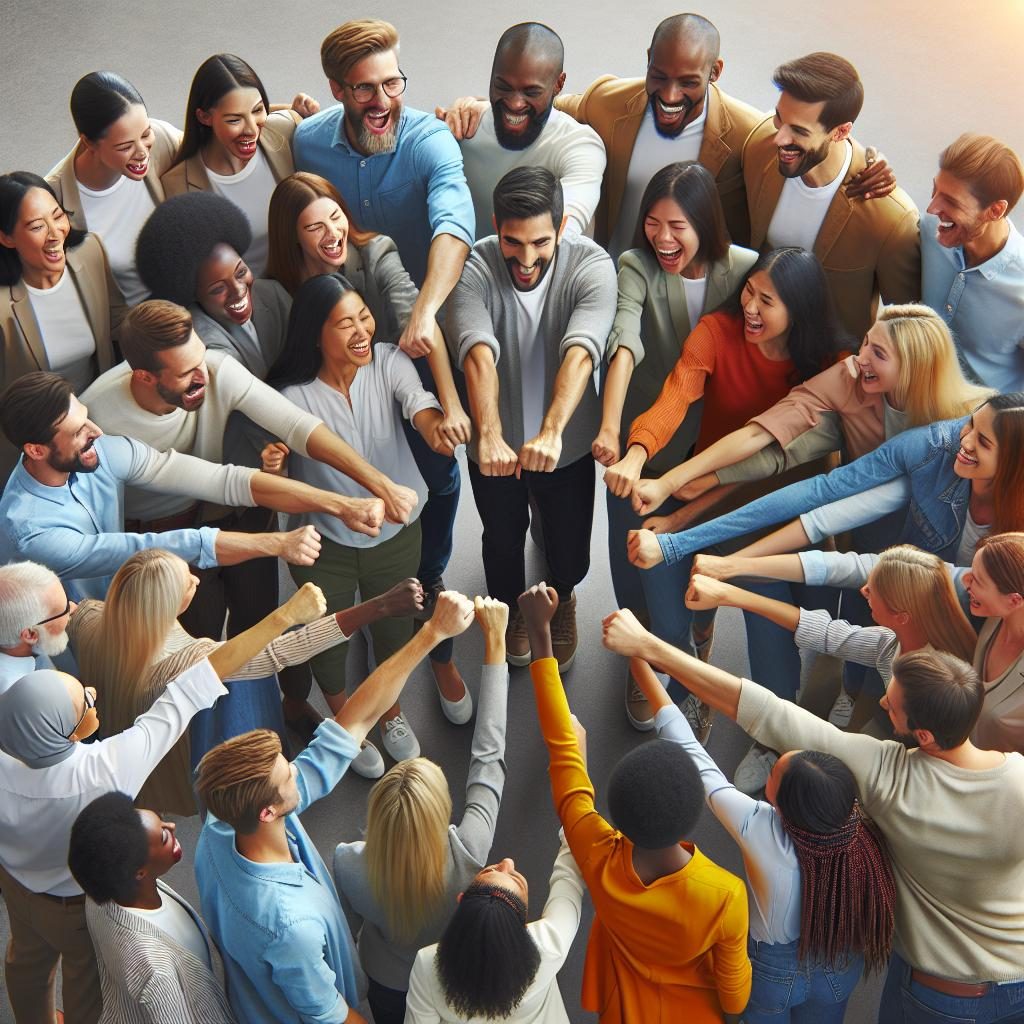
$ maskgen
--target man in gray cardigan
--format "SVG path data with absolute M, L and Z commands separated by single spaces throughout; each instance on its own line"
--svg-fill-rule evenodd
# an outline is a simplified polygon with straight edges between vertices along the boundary
M 564 224 L 562 186 L 548 169 L 520 166 L 500 179 L 493 196 L 497 235 L 477 241 L 450 300 L 447 336 L 454 362 L 463 373 L 475 432 L 468 451 L 470 480 L 483 526 L 483 559 L 489 593 L 517 610 L 516 599 L 525 587 L 525 542 L 531 498 L 541 519 L 551 580 L 560 597 L 559 611 L 552 625 L 554 652 L 562 672 L 570 667 L 576 650 L 575 587 L 588 572 L 594 493 L 594 463 L 589 448 L 602 414 L 592 375 L 601 360 L 617 302 L 614 264 L 604 250 L 585 237 L 562 239 Z M 529 664 L 531 653 L 522 616 L 512 612 L 506 638 L 508 661 L 515 666 Z

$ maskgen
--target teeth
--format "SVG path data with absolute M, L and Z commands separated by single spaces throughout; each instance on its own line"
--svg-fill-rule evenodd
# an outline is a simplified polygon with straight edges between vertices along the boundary
M 527 120 L 527 114 L 515 115 L 506 112 L 504 115 L 506 122 L 511 126 L 517 127 Z
M 248 294 L 236 304 L 229 304 L 227 308 L 233 312 L 241 312 L 246 308 L 248 301 Z
M 676 258 L 682 251 L 681 249 L 665 250 L 659 249 L 658 254 L 668 259 Z
M 940 220 L 938 223 L 940 228 L 947 229 L 954 227 L 954 223 L 950 221 L 944 221 Z
M 658 97 L 658 104 L 663 112 L 670 115 L 674 115 L 682 112 L 684 108 L 684 103 L 677 106 L 668 106 Z

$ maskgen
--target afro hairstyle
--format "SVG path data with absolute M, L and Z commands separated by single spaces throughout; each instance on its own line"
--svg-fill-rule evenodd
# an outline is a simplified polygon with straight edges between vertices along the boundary
M 80 812 L 72 827 L 68 855 L 68 864 L 72 874 L 87 895 L 98 904 L 110 902 L 128 903 L 135 897 L 138 887 L 137 872 L 148 862 L 149 852 L 146 828 L 130 796 L 114 790 L 95 799 Z
M 141 230 L 136 245 L 136 266 L 141 280 L 149 290 L 151 298 L 165 299 L 186 307 L 195 304 L 199 269 L 218 244 L 226 243 L 242 256 L 252 242 L 252 231 L 245 213 L 228 199 L 211 192 L 188 192 L 171 198 L 158 205 Z

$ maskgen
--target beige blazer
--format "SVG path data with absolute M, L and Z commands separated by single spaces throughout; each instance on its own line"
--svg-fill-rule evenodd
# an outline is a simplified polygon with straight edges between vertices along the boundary
M 882 199 L 854 200 L 846 196 L 846 184 L 866 167 L 864 148 L 852 139 L 853 157 L 845 181 L 835 195 L 816 238 L 813 251 L 822 263 L 841 325 L 858 342 L 875 320 L 880 294 L 887 304 L 921 301 L 921 266 L 918 208 L 900 187 Z M 778 171 L 774 124 L 769 116 L 751 134 L 743 150 L 743 171 L 751 225 L 751 247 L 763 251 L 768 247 L 767 233 L 785 181 Z
M 291 151 L 291 141 L 296 126 L 301 120 L 301 116 L 293 110 L 284 110 L 270 113 L 260 133 L 259 146 L 270 167 L 276 183 L 293 173 L 295 169 Z M 165 196 L 170 197 L 190 191 L 212 191 L 212 186 L 201 156 L 197 153 L 172 167 L 163 174 L 161 181 Z
M 177 128 L 163 121 L 151 119 L 150 123 L 154 131 L 155 140 L 150 156 L 150 165 L 144 181 L 155 204 L 161 203 L 165 197 L 160 178 L 171 165 L 183 135 Z M 61 205 L 67 210 L 72 226 L 84 230 L 89 230 L 83 214 L 78 182 L 74 170 L 74 160 L 79 148 L 80 143 L 46 175 L 46 179 L 54 190 Z
M 558 96 L 556 106 L 597 131 L 606 146 L 607 162 L 600 201 L 595 217 L 595 240 L 607 247 L 617 223 L 634 145 L 648 104 L 648 97 L 643 79 L 620 79 L 607 75 L 598 79 L 582 94 Z M 765 115 L 752 107 L 723 93 L 715 84 L 710 84 L 707 116 L 698 161 L 715 176 L 732 242 L 744 246 L 748 244 L 750 232 L 740 156 L 745 139 Z

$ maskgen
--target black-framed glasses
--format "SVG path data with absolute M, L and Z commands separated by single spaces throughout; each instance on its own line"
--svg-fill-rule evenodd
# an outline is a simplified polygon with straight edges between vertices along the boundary
M 83 685 L 83 692 L 85 707 L 84 712 L 72 731 L 63 738 L 70 740 L 81 726 L 85 720 L 90 710 L 96 707 L 96 700 L 95 693 L 90 688 Z
M 69 614 L 71 609 L 71 602 L 70 598 L 67 598 L 65 608 L 60 612 L 42 620 L 35 625 L 43 625 Z
M 375 98 L 378 89 L 382 89 L 386 96 L 390 98 L 395 98 L 405 92 L 408 77 L 401 73 L 396 77 L 391 77 L 379 83 L 364 82 L 355 84 L 343 83 L 351 92 L 356 101 L 362 103 L 368 102 Z

